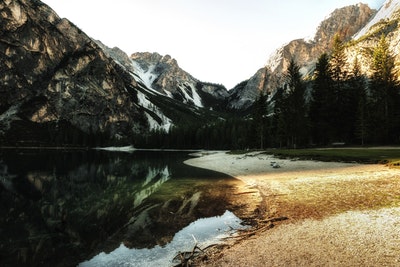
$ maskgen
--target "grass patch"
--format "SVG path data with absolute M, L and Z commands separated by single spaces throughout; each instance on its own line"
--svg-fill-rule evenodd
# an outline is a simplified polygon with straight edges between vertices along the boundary
M 334 148 L 332 149 L 279 149 L 267 150 L 266 153 L 271 154 L 277 157 L 284 158 L 297 158 L 309 160 L 331 161 L 342 162 L 376 163 L 383 164 L 387 164 L 392 167 L 396 167 L 400 168 L 400 149 L 378 148 Z

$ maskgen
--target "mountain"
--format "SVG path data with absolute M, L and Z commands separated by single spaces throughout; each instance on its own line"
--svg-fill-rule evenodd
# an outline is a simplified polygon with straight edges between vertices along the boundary
M 138 77 L 138 82 L 143 83 L 146 87 L 184 103 L 194 105 L 198 107 L 202 107 L 216 109 L 221 109 L 224 102 L 228 96 L 228 92 L 224 86 L 202 82 L 196 79 L 179 67 L 177 61 L 168 55 L 162 56 L 157 53 L 135 53 L 130 56 L 135 73 Z
M 195 120 L 206 121 L 210 113 L 208 110 L 218 106 L 227 93 L 223 87 L 201 83 L 180 69 L 175 61 L 169 57 L 154 56 L 154 61 L 145 64 L 137 55 L 134 61 L 118 48 L 108 49 L 98 41 L 94 41 L 67 19 L 61 18 L 48 6 L 37 0 L 14 0 L 0 2 L 0 17 L 2 24 L 0 31 L 0 89 L 2 96 L 0 100 L 0 145 L 63 145 L 67 144 L 82 145 L 102 144 L 107 140 L 114 142 L 130 142 L 132 137 L 144 134 L 152 129 L 162 128 L 168 130 L 172 124 Z
M 379 10 L 377 14 L 367 23 L 367 25 L 354 36 L 354 39 L 358 39 L 369 33 L 373 30 L 379 28 L 379 24 L 382 22 L 387 21 L 392 21 L 397 19 L 395 18 L 399 16 L 400 1 L 396 0 L 387 0 L 382 6 Z
M 146 119 L 138 104 L 137 85 L 134 79 L 121 75 L 121 67 L 110 59 L 96 43 L 67 19 L 62 19 L 46 5 L 39 1 L 13 0 L 0 3 L 2 27 L 0 41 L 0 78 L 2 98 L 0 100 L 0 133 L 2 141 L 10 143 L 22 142 L 82 143 L 84 140 L 71 140 L 85 138 L 91 135 L 103 135 L 113 139 L 121 139 L 131 134 L 140 134 L 147 126 Z
M 216 110 L 220 111 L 225 109 L 228 92 L 224 86 L 199 81 L 180 68 L 176 60 L 167 55 L 163 56 L 157 53 L 135 53 L 129 57 L 128 55 L 117 47 L 111 48 L 106 46 L 99 41 L 95 41 L 103 49 L 105 53 L 121 66 L 129 75 L 137 81 L 137 86 L 139 105 L 144 108 L 149 124 L 150 130 L 161 129 L 168 131 L 171 125 L 186 123 L 195 120 L 203 121 L 209 118 L 220 116 L 212 111 Z
M 397 66 L 397 72 L 399 73 L 398 65 L 400 61 L 400 49 L 399 45 L 400 41 L 400 0 L 387 0 L 372 19 L 368 22 L 366 26 L 353 36 L 352 40 L 347 46 L 345 52 L 346 52 L 348 64 L 352 64 L 356 57 L 360 64 L 361 70 L 364 73 L 369 77 L 371 73 L 371 58 L 372 52 L 378 43 L 382 35 L 386 35 L 386 39 L 389 49 L 394 57 L 395 62 Z
M 267 63 L 264 67 L 257 71 L 255 75 L 245 82 L 233 89 L 229 106 L 236 109 L 245 108 L 252 104 L 257 97 L 262 92 L 272 92 L 284 83 L 284 74 L 291 59 L 294 58 L 301 67 L 300 71 L 305 78 L 312 73 L 317 58 L 324 52 L 329 52 L 334 35 L 337 33 L 346 41 L 350 40 L 352 36 L 361 30 L 376 13 L 376 11 L 371 9 L 366 4 L 358 4 L 337 9 L 330 14 L 325 20 L 321 22 L 313 38 L 311 39 L 300 39 L 294 40 L 276 50 L 270 57 Z
M 38 0 L 9 0 L 0 2 L 0 17 L 2 24 L 0 31 L 0 90 L 2 94 L 0 101 L 0 145 L 97 145 L 107 143 L 118 143 L 135 142 L 135 137 L 145 135 L 152 130 L 163 129 L 168 131 L 172 125 L 187 125 L 193 122 L 206 123 L 234 110 L 249 109 L 261 92 L 272 93 L 284 84 L 284 74 L 291 58 L 296 59 L 305 80 L 311 77 L 317 59 L 322 53 L 329 52 L 334 34 L 339 33 L 346 42 L 346 54 L 350 65 L 357 56 L 364 73 L 369 74 L 370 53 L 382 34 L 386 35 L 393 53 L 399 62 L 399 1 L 388 0 L 378 12 L 363 4 L 359 4 L 337 9 L 320 24 L 313 39 L 296 39 L 278 49 L 270 58 L 265 66 L 259 69 L 253 77 L 240 83 L 232 90 L 228 91 L 221 85 L 202 82 L 180 68 L 176 60 L 170 56 L 153 53 L 135 53 L 129 56 L 118 48 L 109 48 L 89 37 L 67 19 L 60 18 L 52 9 Z
M 141 52 L 134 53 L 130 57 L 124 52 L 117 47 L 111 48 L 107 47 L 99 41 L 96 41 L 101 48 L 112 58 L 132 74 L 139 85 L 158 93 L 192 106 L 211 109 L 220 109 L 224 107 L 224 104 L 229 94 L 226 88 L 221 85 L 202 82 L 197 79 L 179 67 L 178 62 L 169 55 L 163 56 L 157 53 Z

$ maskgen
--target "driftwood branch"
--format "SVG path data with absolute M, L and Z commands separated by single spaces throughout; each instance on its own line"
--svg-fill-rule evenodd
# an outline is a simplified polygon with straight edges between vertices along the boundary
M 196 243 L 193 248 L 190 252 L 179 252 L 173 259 L 173 261 L 180 261 L 180 263 L 173 266 L 176 267 L 188 267 L 192 265 L 192 262 L 195 256 L 200 252 L 197 251 L 203 252 L 204 254 L 204 250 L 197 246 L 197 243 Z
M 194 238 L 195 244 L 191 251 L 182 252 L 178 252 L 178 253 L 173 259 L 173 261 L 178 262 L 181 262 L 173 266 L 176 267 L 189 267 L 193 264 L 196 257 L 201 253 L 205 253 L 207 249 L 214 247 L 219 245 L 217 244 L 213 244 L 206 247 L 202 249 L 198 246 L 196 238 L 192 234 L 193 240 Z M 288 220 L 288 217 L 283 216 L 279 217 L 270 218 L 263 220 L 259 221 L 261 226 L 251 231 L 245 231 L 247 230 L 242 231 L 242 234 L 237 235 L 224 238 L 225 239 L 230 239 L 234 238 L 234 240 L 247 238 L 254 235 L 258 232 L 262 230 L 267 230 L 274 227 L 274 222 Z
M 266 230 L 270 229 L 274 227 L 274 224 L 272 223 L 276 222 L 286 220 L 289 218 L 284 216 L 283 216 L 281 217 L 276 217 L 263 220 L 259 221 L 261 224 L 261 226 L 254 229 L 250 231 L 243 231 L 243 233 L 229 238 L 242 239 L 250 237 L 256 234 L 260 231 L 262 230 Z
M 270 223 L 286 220 L 288 220 L 288 217 L 282 216 L 283 217 L 278 217 L 270 218 L 265 220 L 261 220 L 262 223 L 269 223 L 270 221 Z

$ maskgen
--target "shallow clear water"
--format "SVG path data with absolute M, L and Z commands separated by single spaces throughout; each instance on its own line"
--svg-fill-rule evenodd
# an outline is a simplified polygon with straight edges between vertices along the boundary
M 150 254 L 161 262 L 166 262 L 166 258 L 170 257 L 177 245 L 185 240 L 184 248 L 192 247 L 193 238 L 180 238 L 180 231 L 198 219 L 212 217 L 235 223 L 236 218 L 229 219 L 232 214 L 226 211 L 230 194 L 234 189 L 235 179 L 222 174 L 184 165 L 183 161 L 188 157 L 187 153 L 177 152 L 149 152 L 137 151 L 130 153 L 98 151 L 0 150 L 0 266 L 73 266 L 91 259 L 103 251 L 108 257 L 131 255 L 120 260 L 125 264 L 130 264 L 132 257 L 144 258 L 138 254 L 153 249 Z M 214 218 L 201 221 L 190 227 L 205 227 L 225 229 L 213 223 Z M 200 242 L 213 235 L 213 231 L 203 229 L 196 232 L 196 239 Z
M 203 218 L 197 220 L 181 230 L 176 234 L 171 242 L 164 246 L 156 246 L 150 249 L 130 249 L 122 244 L 115 250 L 109 253 L 101 253 L 90 260 L 82 263 L 78 266 L 84 267 L 129 266 L 157 266 L 161 267 L 174 265 L 173 258 L 180 252 L 191 252 L 196 244 L 203 249 L 210 245 L 221 242 L 221 239 L 230 235 L 236 230 L 244 228 L 240 219 L 235 216 L 232 212 L 227 211 L 221 216 L 217 216 L 209 218 Z

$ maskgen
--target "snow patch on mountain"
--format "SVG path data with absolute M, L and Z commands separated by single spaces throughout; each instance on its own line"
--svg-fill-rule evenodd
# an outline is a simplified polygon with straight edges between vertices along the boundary
M 192 92 L 194 104 L 199 107 L 203 107 L 202 101 L 201 98 L 193 86 L 192 84 L 191 86 Z
M 146 95 L 141 92 L 137 93 L 139 104 L 140 105 L 150 111 L 150 112 L 144 112 L 148 120 L 150 128 L 150 130 L 156 130 L 161 129 L 167 132 L 168 132 L 171 126 L 173 125 L 171 120 L 163 114 L 161 110 L 150 101 L 149 100 Z M 153 113 L 153 116 L 149 113 Z
M 272 73 L 273 72 L 274 72 L 282 62 L 283 58 L 283 51 L 286 44 L 276 50 L 275 52 L 271 54 L 267 63 L 267 67 L 268 65 Z
M 135 73 L 140 82 L 153 91 L 163 94 L 173 99 L 175 95 L 180 95 L 182 103 L 193 104 L 198 107 L 203 107 L 202 100 L 195 87 L 195 86 L 198 81 L 194 79 L 189 75 L 178 69 L 176 62 L 168 56 L 163 57 L 157 54 L 148 60 L 139 59 L 141 61 L 136 61 L 137 59 L 132 59 L 132 65 Z
M 197 90 L 195 89 L 193 84 L 187 82 L 183 84 L 178 84 L 178 87 L 183 94 L 185 99 L 186 99 L 193 102 L 194 105 L 198 107 L 203 107 L 203 106 L 201 98 L 197 92 Z
M 390 18 L 394 13 L 400 9 L 400 0 L 387 0 L 378 11 L 376 15 L 367 23 L 367 25 L 356 34 L 354 35 L 353 39 L 355 39 L 356 40 L 365 35 L 378 23 L 382 21 Z
M 156 91 L 156 90 L 152 88 L 152 85 L 154 81 L 157 77 L 156 75 L 152 73 L 155 67 L 156 66 L 151 66 L 149 69 L 145 70 L 140 66 L 140 64 L 132 60 L 132 62 L 131 60 L 134 69 L 134 73 L 137 75 L 140 80 L 147 88 L 152 89 Z

